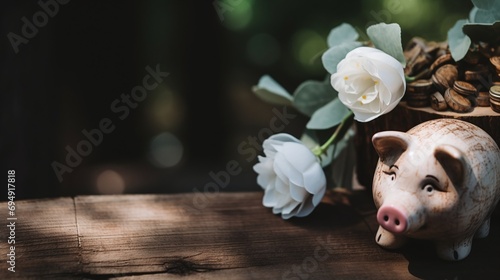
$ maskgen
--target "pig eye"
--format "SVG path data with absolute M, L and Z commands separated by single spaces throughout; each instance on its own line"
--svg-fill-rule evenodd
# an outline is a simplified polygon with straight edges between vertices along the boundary
M 425 179 L 422 181 L 421 186 L 422 190 L 425 191 L 430 194 L 431 193 L 434 191 L 445 192 L 446 190 L 442 188 L 440 184 L 438 179 L 434 176 L 430 175 L 426 175 Z
M 427 192 L 429 193 L 433 192 L 434 188 L 434 186 L 429 184 L 427 185 L 425 185 L 423 189 Z
M 385 174 L 390 176 L 390 180 L 393 181 L 396 179 L 396 174 L 395 172 L 391 172 L 383 171 L 384 174 L 385 172 Z

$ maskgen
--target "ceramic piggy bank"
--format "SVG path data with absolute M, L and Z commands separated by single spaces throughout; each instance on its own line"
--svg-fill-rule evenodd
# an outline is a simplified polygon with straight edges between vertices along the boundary
M 378 209 L 377 220 L 380 226 L 375 237 L 377 244 L 389 249 L 401 246 L 408 237 L 412 238 L 432 240 L 435 244 L 437 253 L 444 260 L 461 260 L 470 254 L 472 239 L 486 237 L 489 232 L 489 218 L 500 198 L 500 151 L 496 143 L 488 134 L 478 127 L 469 123 L 452 119 L 439 119 L 423 123 L 406 132 L 386 131 L 375 134 L 371 140 L 380 158 L 375 173 L 373 183 L 373 195 L 375 204 Z

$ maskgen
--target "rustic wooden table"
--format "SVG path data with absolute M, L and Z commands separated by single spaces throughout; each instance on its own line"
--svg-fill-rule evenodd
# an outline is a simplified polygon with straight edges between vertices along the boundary
M 0 279 L 32 278 L 65 279 L 168 279 L 172 278 L 193 279 L 459 279 L 500 279 L 500 214 L 496 212 L 492 221 L 492 229 L 488 238 L 474 241 L 471 255 L 466 260 L 458 262 L 445 262 L 436 258 L 431 244 L 424 241 L 413 241 L 399 251 L 386 251 L 374 243 L 374 233 L 376 229 L 375 212 L 369 195 L 365 192 L 343 197 L 344 203 L 322 203 L 309 217 L 285 221 L 261 205 L 262 193 L 225 193 L 210 195 L 206 201 L 193 194 L 157 195 L 85 196 L 67 198 L 16 201 L 15 218 L 15 272 L 8 271 L 10 264 L 6 262 L 11 246 L 7 243 L 11 231 L 5 225 L 0 228 Z M 0 215 L 5 224 L 9 225 L 7 203 L 2 201 Z

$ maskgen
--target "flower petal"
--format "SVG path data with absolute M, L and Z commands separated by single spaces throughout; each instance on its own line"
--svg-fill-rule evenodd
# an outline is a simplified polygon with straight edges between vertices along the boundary
M 284 153 L 278 153 L 276 156 L 274 163 L 274 169 L 280 178 L 288 184 L 288 181 L 293 182 L 294 184 L 302 186 L 304 184 L 303 181 L 301 172 L 298 171 L 286 158 L 286 154 Z
M 265 207 L 273 207 L 276 205 L 277 197 L 275 190 L 271 188 L 267 188 L 265 191 L 263 199 L 263 202 L 262 202 Z
M 253 166 L 254 171 L 258 173 L 257 179 L 257 183 L 263 188 L 264 188 L 264 190 L 271 180 L 273 180 L 276 178 L 276 174 L 273 170 L 273 160 L 259 156 L 259 161 L 261 161 Z
M 300 203 L 299 201 L 292 200 L 292 201 L 282 209 L 282 214 L 287 215 L 287 214 L 291 214 L 294 209 L 298 208 L 298 207 Z
M 282 194 L 284 194 L 288 195 L 290 193 L 288 184 L 284 182 L 284 181 L 279 178 L 276 178 L 276 180 L 274 182 L 275 187 L 276 191 Z
M 314 194 L 318 193 L 321 189 L 326 187 L 326 178 L 324 173 L 323 170 L 319 164 L 314 164 L 307 170 L 303 173 L 304 182 L 304 186 L 307 191 L 312 194 Z
M 308 215 L 313 211 L 315 207 L 312 202 L 312 196 L 311 196 L 302 204 L 300 209 L 296 215 L 298 217 L 304 217 Z
M 288 204 L 288 203 L 292 201 L 292 199 L 288 193 L 287 194 L 279 193 L 279 195 L 275 198 L 277 198 L 275 208 L 282 208 Z
M 319 193 L 314 194 L 312 200 L 313 205 L 316 206 L 319 204 L 323 197 L 326 191 L 326 187 L 322 189 L 318 192 Z
M 290 186 L 290 194 L 293 199 L 300 202 L 304 201 L 304 200 L 309 194 L 305 188 L 294 184 L 291 181 Z
M 317 163 L 316 157 L 314 155 L 307 147 L 302 144 L 292 143 L 284 143 L 283 148 L 283 154 L 288 162 L 294 167 L 296 171 L 301 173 L 308 169 L 310 165 Z

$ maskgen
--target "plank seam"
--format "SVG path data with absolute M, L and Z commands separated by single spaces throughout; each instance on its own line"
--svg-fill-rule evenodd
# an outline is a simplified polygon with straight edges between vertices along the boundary
M 80 266 L 80 270 L 83 271 L 82 253 L 81 238 L 79 228 L 78 216 L 77 211 L 76 197 L 74 197 L 72 198 L 73 202 L 74 212 L 76 231 L 77 238 L 78 252 L 78 262 Z

